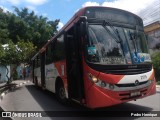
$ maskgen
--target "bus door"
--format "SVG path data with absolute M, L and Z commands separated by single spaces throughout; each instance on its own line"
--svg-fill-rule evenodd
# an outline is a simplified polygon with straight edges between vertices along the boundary
M 45 86 L 45 52 L 44 52 L 42 53 L 41 54 L 41 63 L 40 67 L 41 71 L 41 87 L 44 88 Z
M 67 31 L 65 36 L 66 40 L 66 56 L 67 72 L 68 88 L 68 94 L 69 98 L 76 100 L 79 102 L 81 102 L 81 101 L 84 97 L 83 86 L 82 69 L 81 55 L 79 54 L 80 52 L 80 46 L 79 41 L 81 41 L 77 38 L 79 38 L 77 33 L 78 33 L 76 29 L 78 28 L 75 26 L 73 27 L 69 30 Z

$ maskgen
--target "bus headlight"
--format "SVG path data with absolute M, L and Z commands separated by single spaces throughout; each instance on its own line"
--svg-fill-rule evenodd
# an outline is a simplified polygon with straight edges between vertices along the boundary
M 92 81 L 95 83 L 99 82 L 98 81 L 98 79 L 94 76 L 92 76 Z
M 90 80 L 95 83 L 99 82 L 98 81 L 98 78 L 94 76 L 90 73 L 88 74 L 89 80 Z
M 114 84 L 110 84 L 104 81 L 99 79 L 90 73 L 88 73 L 88 77 L 90 81 L 91 80 L 94 84 L 95 82 L 95 85 L 105 89 L 114 90 L 115 89 L 115 85 Z
M 109 87 L 112 91 L 114 89 L 114 85 L 113 84 L 109 84 Z
M 107 84 L 105 83 L 107 82 L 101 81 L 101 87 L 106 87 Z
M 96 82 L 95 84 L 100 87 L 103 88 L 111 90 L 115 89 L 115 85 L 114 84 L 110 84 L 106 82 L 99 79 L 98 80 L 97 84 Z

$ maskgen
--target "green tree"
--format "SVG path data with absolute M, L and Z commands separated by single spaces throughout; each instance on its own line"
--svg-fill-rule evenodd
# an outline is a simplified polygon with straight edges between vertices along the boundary
M 18 38 L 22 39 L 26 41 L 30 41 L 35 45 L 36 45 L 38 49 L 42 47 L 48 40 L 49 39 L 53 36 L 56 31 L 57 33 L 57 26 L 59 22 L 59 20 L 52 21 L 48 21 L 48 19 L 47 17 L 39 16 L 35 15 L 34 11 L 28 12 L 30 11 L 26 8 L 21 9 L 21 10 L 16 7 L 15 8 L 15 14 L 10 17 L 9 28 L 11 34 L 10 35 L 11 39 L 16 42 L 18 42 Z
M 27 26 L 27 24 L 22 19 L 18 17 L 13 14 L 13 15 L 10 16 L 8 24 L 9 38 L 15 43 L 17 43 L 19 39 L 19 38 L 24 39 L 30 39 L 26 37 L 28 29 Z
M 160 52 L 157 52 L 153 54 L 152 57 L 153 66 L 155 70 L 155 74 L 157 82 L 158 81 L 160 81 Z
M 8 71 L 7 65 L 14 65 L 14 69 L 15 68 L 21 63 L 28 63 L 29 61 L 30 56 L 34 53 L 35 49 L 34 45 L 30 42 L 25 42 L 21 41 L 16 44 L 16 45 L 11 41 L 9 41 L 8 46 L 4 47 L 1 44 L 0 47 L 0 51 L 1 49 L 0 56 L 0 64 L 4 66 L 7 70 Z M 8 83 L 12 82 L 11 81 L 11 79 L 15 71 L 12 71 L 11 69 L 11 76 L 9 79 L 8 74 L 7 72 Z
M 7 28 L 8 24 L 8 17 L 9 13 L 4 13 L 3 9 L 0 8 L 0 43 L 2 44 L 6 44 L 9 40 L 8 36 L 9 32 Z
M 5 54 L 4 49 L 5 48 L 1 45 L 3 44 L 0 44 L 0 58 L 3 58 Z M 0 62 L 1 64 L 1 60 Z
M 32 10 L 31 12 L 26 8 L 20 9 L 16 7 L 14 7 L 14 13 L 6 12 L 5 12 L 0 7 L 0 64 L 5 66 L 7 68 L 6 66 L 9 65 L 13 64 L 17 65 L 23 62 L 23 63 L 27 63 L 35 51 L 35 49 L 38 50 L 53 36 L 56 31 L 57 33 L 57 27 L 60 20 L 58 19 L 54 21 L 49 21 L 47 17 L 39 16 L 37 16 Z M 8 47 L 2 47 L 2 44 L 8 44 Z M 7 79 L 10 80 L 10 78 Z
M 49 21 L 47 17 L 39 16 L 37 16 L 32 10 L 31 12 L 26 8 L 20 9 L 16 7 L 14 7 L 14 13 L 6 12 L 2 11 L 4 10 L 0 8 L 0 43 L 2 44 L 4 44 L 8 43 L 9 40 L 12 40 L 15 45 L 19 40 L 23 40 L 25 42 L 29 41 L 33 43 L 36 46 L 38 51 L 48 40 L 49 39 L 57 32 L 57 27 L 60 20 L 58 19 L 54 21 Z
M 33 43 L 28 41 L 26 42 L 21 41 L 17 43 L 17 48 L 18 48 L 17 52 L 18 52 L 19 63 L 23 63 L 21 62 L 25 63 L 28 63 L 35 52 L 36 47 L 34 47 Z

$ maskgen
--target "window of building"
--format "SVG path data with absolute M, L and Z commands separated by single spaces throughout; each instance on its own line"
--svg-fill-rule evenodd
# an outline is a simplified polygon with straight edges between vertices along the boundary
M 155 33 L 155 37 L 160 37 L 160 29 L 158 30 L 156 30 Z

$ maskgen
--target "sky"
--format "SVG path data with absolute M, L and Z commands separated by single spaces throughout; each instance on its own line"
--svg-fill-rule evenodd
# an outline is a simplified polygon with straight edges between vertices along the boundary
M 142 12 L 143 11 L 148 7 L 148 9 L 153 8 L 156 1 L 158 1 L 159 7 L 160 5 L 160 0 L 0 0 L 0 7 L 11 12 L 13 12 L 13 6 L 15 6 L 21 9 L 25 7 L 26 7 L 31 10 L 36 11 L 34 12 L 38 15 L 42 15 L 46 17 L 50 20 L 60 19 L 59 28 L 61 28 L 80 8 L 87 6 L 105 6 L 123 9 L 129 11 L 138 15 L 143 15 L 142 17 L 144 17 L 144 15 Z

